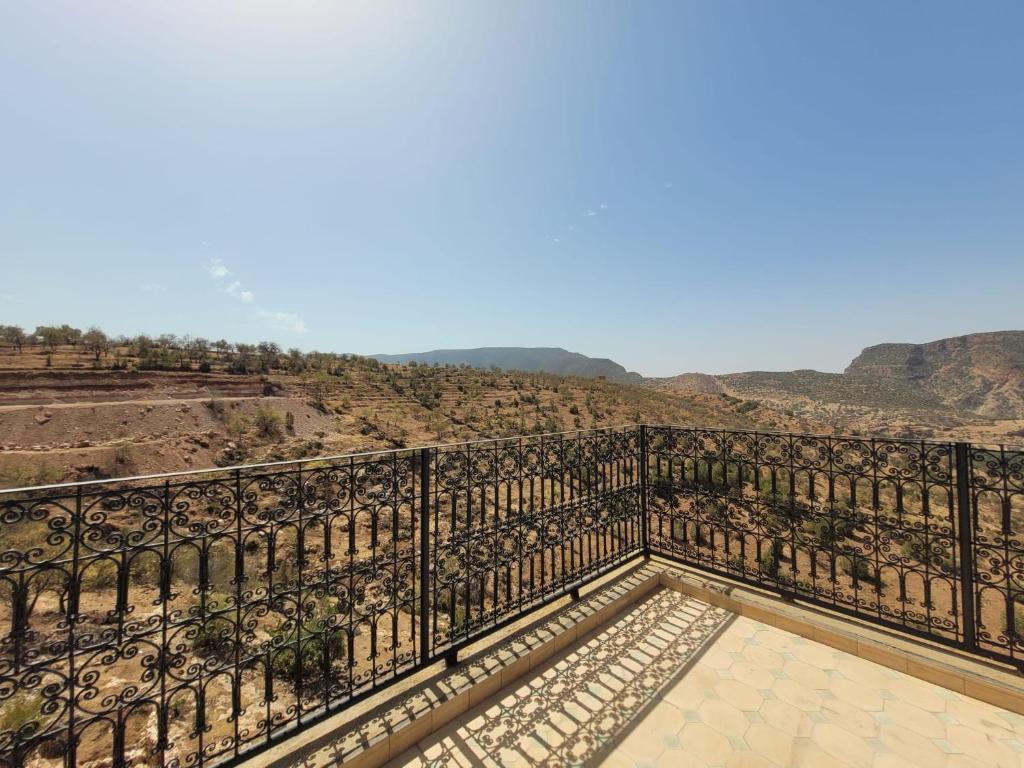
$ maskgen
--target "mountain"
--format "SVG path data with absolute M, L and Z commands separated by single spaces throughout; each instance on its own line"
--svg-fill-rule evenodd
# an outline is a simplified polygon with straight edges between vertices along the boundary
M 388 355 L 380 354 L 370 356 L 381 362 L 405 364 L 412 362 L 419 364 L 466 365 L 475 368 L 488 368 L 495 367 L 505 370 L 515 370 L 529 372 L 542 372 L 586 378 L 602 378 L 619 383 L 641 383 L 642 377 L 637 373 L 628 371 L 622 366 L 609 359 L 589 357 L 557 347 L 483 347 L 472 349 L 444 349 L 425 352 Z
M 732 397 L 770 400 L 787 404 L 827 404 L 864 409 L 899 409 L 907 411 L 952 411 L 998 419 L 1024 419 L 1024 331 L 1002 331 L 967 335 L 920 344 L 902 343 L 881 344 L 864 349 L 841 374 L 806 370 L 779 372 L 756 371 L 713 376 L 705 374 L 688 373 L 665 379 L 649 379 L 647 383 L 658 388 L 693 393 L 719 392 Z
M 843 375 L 852 379 L 874 381 L 909 386 L 930 394 L 951 407 L 995 418 L 1020 418 L 1024 413 L 1024 331 L 1003 331 L 968 335 L 919 344 L 882 344 L 866 348 L 846 369 Z

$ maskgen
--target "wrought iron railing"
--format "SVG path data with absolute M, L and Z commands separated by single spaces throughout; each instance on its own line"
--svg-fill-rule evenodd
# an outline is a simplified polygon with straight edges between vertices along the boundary
M 778 592 L 788 597 L 822 605 L 910 633 L 1020 665 L 1024 656 L 1024 452 L 999 446 L 876 438 L 821 436 L 675 427 L 643 427 L 648 458 L 649 551 Z
M 62 760 L 69 765 L 195 765 L 232 760 L 344 706 L 442 655 L 451 659 L 465 643 L 642 552 L 638 430 L 632 428 L 523 438 L 106 482 L 0 492 L 0 621 L 7 628 L 0 651 L 0 765 L 23 766 Z
M 437 659 L 453 660 L 461 647 L 638 555 L 657 554 L 968 650 L 1017 663 L 1024 654 L 1024 453 L 1001 448 L 948 443 L 640 426 L 0 492 L 0 738 L 0 765 L 199 765 L 235 761 Z

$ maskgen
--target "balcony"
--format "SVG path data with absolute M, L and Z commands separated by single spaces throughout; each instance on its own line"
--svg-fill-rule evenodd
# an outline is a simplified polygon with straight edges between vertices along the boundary
M 998 446 L 642 426 L 0 492 L 0 620 L 7 629 L 0 654 L 0 759 L 6 767 L 267 764 L 451 765 L 574 764 L 643 765 L 1010 765 L 1024 756 L 1024 693 L 1018 672 L 1024 650 L 1024 543 L 1024 453 Z

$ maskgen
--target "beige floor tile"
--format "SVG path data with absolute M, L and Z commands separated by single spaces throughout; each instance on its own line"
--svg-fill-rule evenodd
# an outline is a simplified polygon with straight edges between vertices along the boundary
M 814 722 L 807 713 L 779 699 L 772 699 L 762 703 L 759 712 L 764 722 L 768 723 L 791 736 L 798 737 L 808 736 L 814 726 Z
M 817 692 L 802 685 L 794 680 L 780 679 L 775 682 L 771 689 L 778 698 L 804 711 L 820 711 L 823 701 Z
M 891 678 L 886 672 L 886 669 L 872 662 L 864 660 L 856 656 L 843 653 L 836 664 L 836 669 L 846 678 L 864 686 L 883 689 Z
M 739 660 L 730 668 L 733 678 L 757 690 L 770 689 L 775 679 L 771 671 L 771 666 L 763 666 L 748 660 Z
M 726 679 L 717 681 L 713 689 L 720 698 L 741 710 L 748 711 L 755 711 L 760 708 L 762 698 L 758 691 L 750 686 L 735 679 Z
M 993 706 L 960 695 L 955 699 L 947 701 L 946 712 L 956 718 L 960 724 L 965 725 L 981 733 L 997 738 L 1008 738 L 1014 735 L 1013 729 L 1007 719 L 1003 716 Z
M 965 754 L 990 766 L 1017 766 L 1024 765 L 1020 758 L 1020 753 L 1016 753 L 1006 745 L 989 737 L 983 733 L 969 726 L 961 725 L 949 725 L 947 729 L 947 741 Z
M 618 750 L 614 750 L 599 760 L 594 762 L 594 765 L 603 768 L 636 768 L 636 761 L 622 753 Z
M 823 703 L 822 715 L 827 721 L 845 729 L 858 736 L 865 738 L 873 738 L 877 736 L 878 728 L 878 720 L 865 710 L 840 699 L 832 699 Z
M 926 711 L 905 700 L 894 699 L 885 701 L 883 710 L 890 720 L 910 729 L 924 737 L 931 739 L 944 739 L 946 734 L 946 723 L 941 720 L 932 712 Z
M 759 632 L 755 637 L 754 641 L 747 644 L 742 654 L 745 659 L 755 665 L 763 669 L 771 670 L 776 669 L 781 669 L 785 660 L 783 656 L 774 650 L 763 645 L 758 645 L 759 639 L 767 634 L 766 632 Z
M 869 712 L 881 711 L 884 704 L 880 689 L 848 679 L 833 680 L 830 690 L 837 698 L 848 703 L 861 710 Z
M 688 711 L 695 711 L 706 699 L 709 688 L 703 687 L 691 680 L 688 676 L 677 684 L 669 688 L 662 694 L 662 698 L 673 705 L 685 714 Z
M 641 723 L 636 727 L 622 740 L 617 749 L 621 754 L 635 761 L 654 762 L 665 749 L 661 739 L 652 738 L 651 735 Z
M 711 765 L 725 764 L 732 752 L 732 747 L 728 739 L 712 727 L 703 723 L 688 723 L 679 731 L 680 749 L 685 753 L 693 756 Z
M 946 707 L 946 698 L 939 687 L 917 679 L 905 676 L 898 676 L 887 681 L 886 686 L 899 700 L 912 704 L 924 710 L 934 712 L 944 712 Z
M 896 754 L 922 768 L 942 767 L 945 763 L 945 754 L 930 740 L 902 725 L 892 724 L 881 725 L 879 732 L 879 741 Z
M 850 768 L 851 763 L 837 758 L 823 751 L 812 742 L 797 744 L 792 763 L 784 768 Z
M 754 752 L 748 751 L 739 751 L 733 753 L 729 760 L 726 764 L 726 768 L 779 768 L 776 764 L 772 762 L 765 757 Z
M 816 642 L 808 642 L 795 647 L 792 654 L 801 661 L 821 670 L 830 670 L 836 668 L 838 652 L 831 648 Z
M 720 699 L 712 699 L 704 702 L 696 712 L 701 722 L 712 727 L 727 737 L 732 736 L 742 736 L 749 724 L 744 712 L 727 702 Z
M 830 680 L 827 674 L 821 669 L 801 661 L 787 661 L 782 668 L 783 674 L 807 688 L 823 690 L 829 688 Z
M 783 767 L 791 765 L 794 759 L 795 747 L 794 737 L 770 725 L 761 723 L 755 723 L 748 727 L 744 737 L 751 750 L 760 754 L 778 765 Z
M 849 731 L 831 723 L 816 724 L 812 731 L 811 738 L 820 749 L 834 758 L 860 768 L 870 768 L 875 758 L 875 750 L 869 742 L 863 738 L 855 735 Z

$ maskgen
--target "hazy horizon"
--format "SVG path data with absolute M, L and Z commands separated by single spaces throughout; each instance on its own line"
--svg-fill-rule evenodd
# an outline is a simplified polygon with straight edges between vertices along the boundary
M 839 372 L 866 346 L 1021 328 L 1024 245 L 1024 51 L 1018 40 L 1024 9 L 1019 3 L 903 5 L 761 4 L 564 2 L 493 6 L 471 3 L 177 3 L 172 5 L 59 2 L 9 5 L 0 12 L 0 88 L 9 110 L 0 132 L 6 154 L 0 204 L 0 323 L 97 325 L 111 334 L 172 333 L 365 355 L 495 346 L 555 347 L 613 360 L 646 376 L 810 368 Z

